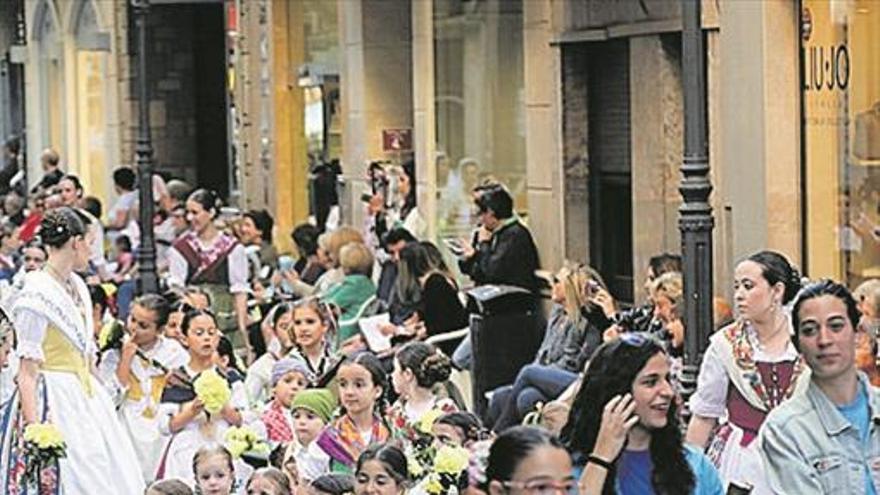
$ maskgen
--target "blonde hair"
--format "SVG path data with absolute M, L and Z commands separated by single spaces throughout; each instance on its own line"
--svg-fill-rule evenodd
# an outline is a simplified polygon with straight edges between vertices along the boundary
M 373 265 L 373 256 L 369 249 L 362 243 L 357 242 L 353 242 L 342 246 L 339 252 L 339 260 L 340 266 L 345 274 L 361 274 L 369 277 L 372 273 Z
M 651 285 L 649 290 L 652 299 L 655 300 L 660 297 L 666 297 L 671 303 L 676 316 L 683 300 L 683 281 L 681 273 L 677 272 L 667 272 L 654 280 Z
M 870 306 L 874 314 L 879 316 L 880 310 L 880 280 L 876 279 L 870 279 L 863 282 L 853 291 L 853 295 L 857 302 L 864 302 Z
M 581 309 L 589 304 L 589 294 L 587 288 L 589 281 L 594 281 L 602 288 L 607 290 L 604 281 L 597 271 L 591 267 L 583 264 L 566 261 L 561 269 L 557 272 L 556 277 L 562 285 L 565 298 L 564 308 L 568 318 L 575 322 L 580 322 L 582 316 Z
M 327 251 L 335 266 L 339 266 L 340 262 L 340 251 L 342 247 L 350 243 L 358 243 L 363 244 L 364 240 L 362 234 L 355 228 L 344 226 L 331 233 L 327 243 Z

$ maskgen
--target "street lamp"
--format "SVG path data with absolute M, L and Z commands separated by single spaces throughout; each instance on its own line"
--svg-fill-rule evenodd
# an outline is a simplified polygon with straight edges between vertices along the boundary
M 681 233 L 683 270 L 685 318 L 685 347 L 684 364 L 681 375 L 682 394 L 687 401 L 695 390 L 700 362 L 713 328 L 713 253 L 712 234 L 714 220 L 709 199 L 712 189 L 709 174 L 704 38 L 701 26 L 701 0 L 682 0 L 683 33 L 682 39 L 685 133 L 684 154 L 681 169 L 682 177 L 679 190 L 684 200 L 680 208 L 679 228 Z
M 157 293 L 159 286 L 156 268 L 156 253 L 153 228 L 153 199 L 152 176 L 153 167 L 149 117 L 147 70 L 146 57 L 147 53 L 147 19 L 151 0 L 131 0 L 137 34 L 138 67 L 137 65 L 139 128 L 136 146 L 136 163 L 139 180 L 139 215 L 141 234 L 140 243 L 137 251 L 138 273 L 138 294 Z

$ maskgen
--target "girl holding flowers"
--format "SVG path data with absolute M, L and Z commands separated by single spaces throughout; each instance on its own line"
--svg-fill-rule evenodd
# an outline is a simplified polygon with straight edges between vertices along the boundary
M 93 338 L 92 303 L 86 284 L 75 272 L 86 269 L 90 251 L 85 221 L 74 209 L 62 207 L 46 213 L 40 224 L 41 237 L 50 254 L 45 269 L 29 272 L 11 311 L 18 341 L 15 354 L 21 360 L 17 379 L 18 389 L 0 421 L 4 428 L 0 435 L 2 446 L 0 456 L 0 492 L 14 494 L 33 491 L 26 483 L 25 473 L 42 455 L 33 455 L 33 445 L 46 454 L 59 440 L 66 444 L 64 456 L 41 465 L 40 482 L 53 493 L 78 494 L 107 493 L 142 493 L 145 485 L 134 449 L 117 416 L 111 398 L 93 375 L 96 346 Z M 37 435 L 35 428 L 41 427 L 52 433 Z
M 380 404 L 386 386 L 384 370 L 377 356 L 364 352 L 347 357 L 341 364 L 337 373 L 338 388 L 343 414 L 324 428 L 315 442 L 309 446 L 310 462 L 318 465 L 307 468 L 308 472 L 336 472 L 351 473 L 358 458 L 363 451 L 372 444 L 383 443 L 390 437 L 390 432 L 378 413 L 382 408 Z
M 181 325 L 181 330 L 186 339 L 190 357 L 189 363 L 174 371 L 169 378 L 162 394 L 159 423 L 160 431 L 168 438 L 156 475 L 157 479 L 177 477 L 193 482 L 191 464 L 195 452 L 201 447 L 222 442 L 227 429 L 232 426 L 240 426 L 242 422 L 241 410 L 245 409 L 247 404 L 243 383 L 229 377 L 216 366 L 214 358 L 217 349 L 220 333 L 213 315 L 209 310 L 194 310 L 186 314 Z

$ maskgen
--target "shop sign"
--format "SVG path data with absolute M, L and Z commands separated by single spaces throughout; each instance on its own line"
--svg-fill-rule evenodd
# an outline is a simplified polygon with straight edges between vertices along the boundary
M 412 128 L 402 128 L 398 129 L 383 129 L 382 133 L 383 151 L 388 152 L 392 152 L 411 151 L 413 146 L 412 132 Z

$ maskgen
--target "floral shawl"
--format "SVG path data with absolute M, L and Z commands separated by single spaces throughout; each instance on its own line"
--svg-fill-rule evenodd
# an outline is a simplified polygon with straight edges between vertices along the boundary
M 747 322 L 740 320 L 717 332 L 710 339 L 721 348 L 720 355 L 725 369 L 732 383 L 738 390 L 750 405 L 764 412 L 769 412 L 773 407 L 754 359 L 755 338 Z M 808 377 L 809 370 L 805 365 L 804 360 L 801 355 L 795 363 L 789 387 L 783 394 L 783 400 L 788 398 L 795 393 L 805 390 L 810 381 Z

